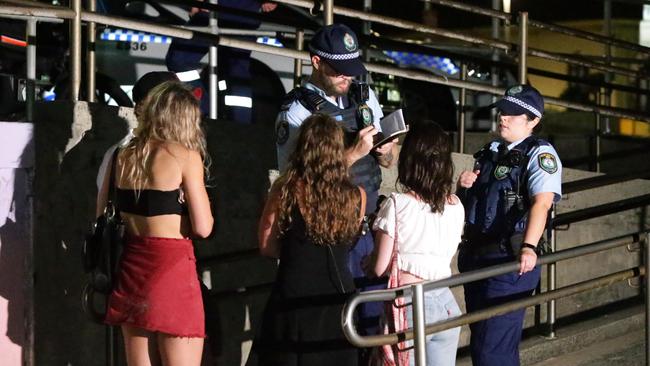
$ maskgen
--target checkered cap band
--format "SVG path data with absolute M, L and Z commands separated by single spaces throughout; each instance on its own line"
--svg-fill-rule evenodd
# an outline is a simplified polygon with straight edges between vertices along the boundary
M 532 106 L 518 99 L 511 96 L 504 96 L 504 98 L 502 99 L 509 101 L 518 105 L 529 111 L 537 117 L 541 118 L 543 116 L 542 115 L 539 110 Z
M 355 59 L 360 57 L 360 55 L 359 51 L 351 52 L 353 53 L 336 54 L 328 53 L 317 49 L 311 46 L 310 47 L 310 51 L 317 55 L 326 59 L 335 60 L 350 60 Z

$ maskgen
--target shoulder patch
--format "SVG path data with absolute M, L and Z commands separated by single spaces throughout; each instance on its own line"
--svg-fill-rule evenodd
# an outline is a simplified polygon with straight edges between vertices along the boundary
M 289 137 L 289 125 L 288 121 L 284 120 L 282 120 L 277 124 L 276 129 L 276 143 L 279 145 L 284 145 L 287 141 Z
M 550 174 L 554 174 L 558 169 L 558 165 L 556 159 L 554 155 L 550 153 L 541 153 L 538 157 L 538 161 L 540 168 Z

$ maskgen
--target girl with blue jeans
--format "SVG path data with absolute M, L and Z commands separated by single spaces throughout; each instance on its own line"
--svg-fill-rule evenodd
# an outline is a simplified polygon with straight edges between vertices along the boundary
M 458 197 L 451 193 L 453 172 L 453 164 L 451 158 L 451 139 L 437 123 L 430 121 L 424 121 L 411 125 L 403 143 L 399 158 L 397 182 L 400 192 L 392 194 L 383 204 L 373 225 L 375 232 L 375 261 L 371 268 L 378 277 L 390 273 L 389 287 L 396 287 L 419 282 L 443 279 L 451 275 L 450 263 L 460 243 L 464 220 L 464 209 Z M 460 331 L 458 327 L 427 336 L 426 344 L 427 366 L 454 366 Z M 440 288 L 425 293 L 425 323 L 435 323 L 460 315 L 460 310 L 449 288 Z M 397 320 L 397 330 L 412 325 L 411 311 L 393 307 L 386 315 L 390 322 Z M 383 355 L 383 364 L 394 365 L 414 364 L 413 356 L 408 357 L 403 351 L 393 352 L 386 351 Z

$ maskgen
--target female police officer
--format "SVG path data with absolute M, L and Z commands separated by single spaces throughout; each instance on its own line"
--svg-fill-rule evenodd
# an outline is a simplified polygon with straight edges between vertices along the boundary
M 544 105 L 543 96 L 534 88 L 527 85 L 516 85 L 507 89 L 503 98 L 493 105 L 498 109 L 498 133 L 500 138 L 490 143 L 474 155 L 476 162 L 473 172 L 463 171 L 458 179 L 459 195 L 465 207 L 466 221 L 464 240 L 459 253 L 459 268 L 461 272 L 512 261 L 518 259 L 520 266 L 519 271 L 498 276 L 465 285 L 465 299 L 468 312 L 516 299 L 530 296 L 540 280 L 541 269 L 536 265 L 539 242 L 545 228 L 548 212 L 552 205 L 561 198 L 561 163 L 555 150 L 549 143 L 533 135 L 533 130 L 540 122 Z M 504 366 L 519 365 L 519 347 L 525 309 L 516 311 L 471 324 L 470 348 L 474 366 L 493 365 Z

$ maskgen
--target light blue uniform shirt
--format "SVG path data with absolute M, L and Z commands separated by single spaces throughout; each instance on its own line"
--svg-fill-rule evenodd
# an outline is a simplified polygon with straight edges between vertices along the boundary
M 295 149 L 299 128 L 305 119 L 313 114 L 297 100 L 292 102 L 288 109 L 280 112 L 276 120 L 276 132 L 281 124 L 285 120 L 288 124 L 288 130 L 282 132 L 288 134 L 284 143 L 276 143 L 277 149 L 278 167 L 280 172 L 284 172 L 290 155 Z M 383 117 L 383 113 L 375 94 L 370 88 L 369 99 L 366 103 L 371 109 L 373 114 L 373 123 L 376 129 L 381 130 L 379 123 L 380 119 Z M 326 100 L 334 104 L 343 110 L 343 101 L 341 97 L 335 99 L 328 97 L 322 89 L 311 83 L 307 82 L 304 87 L 316 92 Z
M 562 193 L 561 190 L 562 165 L 556 150 L 550 145 L 541 145 L 532 149 L 529 153 L 529 161 L 527 167 L 528 177 L 528 182 L 527 187 L 530 198 L 540 193 L 551 192 L 555 193 L 554 202 L 558 202 L 561 198 Z M 490 150 L 497 152 L 501 141 L 493 141 L 490 146 Z M 522 142 L 524 139 L 508 144 L 507 148 L 510 150 L 518 144 Z M 539 164 L 545 164 L 544 168 Z

